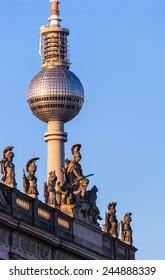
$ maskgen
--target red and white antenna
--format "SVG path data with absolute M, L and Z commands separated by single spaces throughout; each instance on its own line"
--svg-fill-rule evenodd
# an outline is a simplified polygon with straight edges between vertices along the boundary
M 59 5 L 60 1 L 58 0 L 50 0 L 51 8 L 51 15 L 48 20 L 50 21 L 50 26 L 60 27 L 60 23 L 61 19 L 59 17 Z

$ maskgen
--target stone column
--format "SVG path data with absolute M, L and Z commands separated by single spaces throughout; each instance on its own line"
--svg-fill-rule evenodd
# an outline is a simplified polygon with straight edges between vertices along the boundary
M 48 124 L 48 132 L 46 132 L 44 136 L 45 136 L 44 140 L 48 143 L 48 156 L 47 154 L 48 159 L 47 174 L 47 179 L 49 176 L 49 172 L 53 171 L 55 170 L 57 178 L 57 182 L 61 180 L 61 166 L 64 165 L 64 155 L 65 157 L 64 142 L 68 141 L 67 140 L 67 133 L 64 132 L 64 123 L 60 121 L 49 121 Z

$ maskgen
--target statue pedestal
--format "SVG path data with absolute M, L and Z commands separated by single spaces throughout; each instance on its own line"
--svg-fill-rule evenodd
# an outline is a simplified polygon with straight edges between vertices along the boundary
M 71 217 L 73 217 L 74 216 L 73 211 L 73 207 L 74 209 L 75 205 L 62 204 L 60 207 L 60 211 L 70 216 Z
M 34 194 L 27 194 L 28 196 L 34 198 L 34 199 L 38 199 L 38 195 Z
M 94 227 L 89 224 L 83 222 L 83 221 L 76 219 L 75 219 L 73 223 L 73 228 L 74 238 L 75 242 L 76 242 L 81 245 L 91 249 L 94 250 L 98 250 L 96 251 L 102 254 L 103 252 L 103 232 L 98 228 Z

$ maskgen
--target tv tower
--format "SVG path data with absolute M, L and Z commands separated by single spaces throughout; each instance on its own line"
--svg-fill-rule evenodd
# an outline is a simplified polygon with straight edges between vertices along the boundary
M 50 22 L 49 26 L 41 26 L 40 31 L 40 52 L 42 59 L 42 70 L 32 79 L 28 88 L 27 97 L 27 101 L 33 114 L 42 121 L 48 123 L 48 130 L 45 134 L 44 140 L 48 143 L 48 176 L 50 172 L 55 170 L 58 180 L 60 180 L 61 174 L 61 166 L 64 165 L 64 144 L 67 140 L 67 134 L 64 130 L 64 123 L 65 123 L 73 119 L 81 110 L 84 100 L 84 92 L 82 84 L 76 75 L 69 70 L 70 65 L 68 55 L 67 37 L 69 34 L 69 30 L 60 26 L 61 20 L 59 16 L 59 5 L 60 1 L 56 0 L 50 0 L 51 8 L 51 14 L 48 20 Z

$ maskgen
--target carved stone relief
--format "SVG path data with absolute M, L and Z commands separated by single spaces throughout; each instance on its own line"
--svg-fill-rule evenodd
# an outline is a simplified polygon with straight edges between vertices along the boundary
M 1 248 L 5 249 L 6 248 L 7 248 L 11 245 L 9 244 L 10 238 L 10 232 L 9 232 L 6 230 L 2 228 L 0 228 L 0 242 Z
M 20 255 L 22 258 L 29 259 L 47 260 L 51 259 L 52 254 L 52 250 L 48 247 L 40 243 L 35 240 L 29 238 L 23 235 L 17 234 L 18 233 L 13 233 L 12 236 L 12 253 L 14 253 Z
M 72 257 L 72 256 L 59 250 L 56 250 L 54 255 L 54 259 L 57 260 L 76 260 L 76 258 Z

